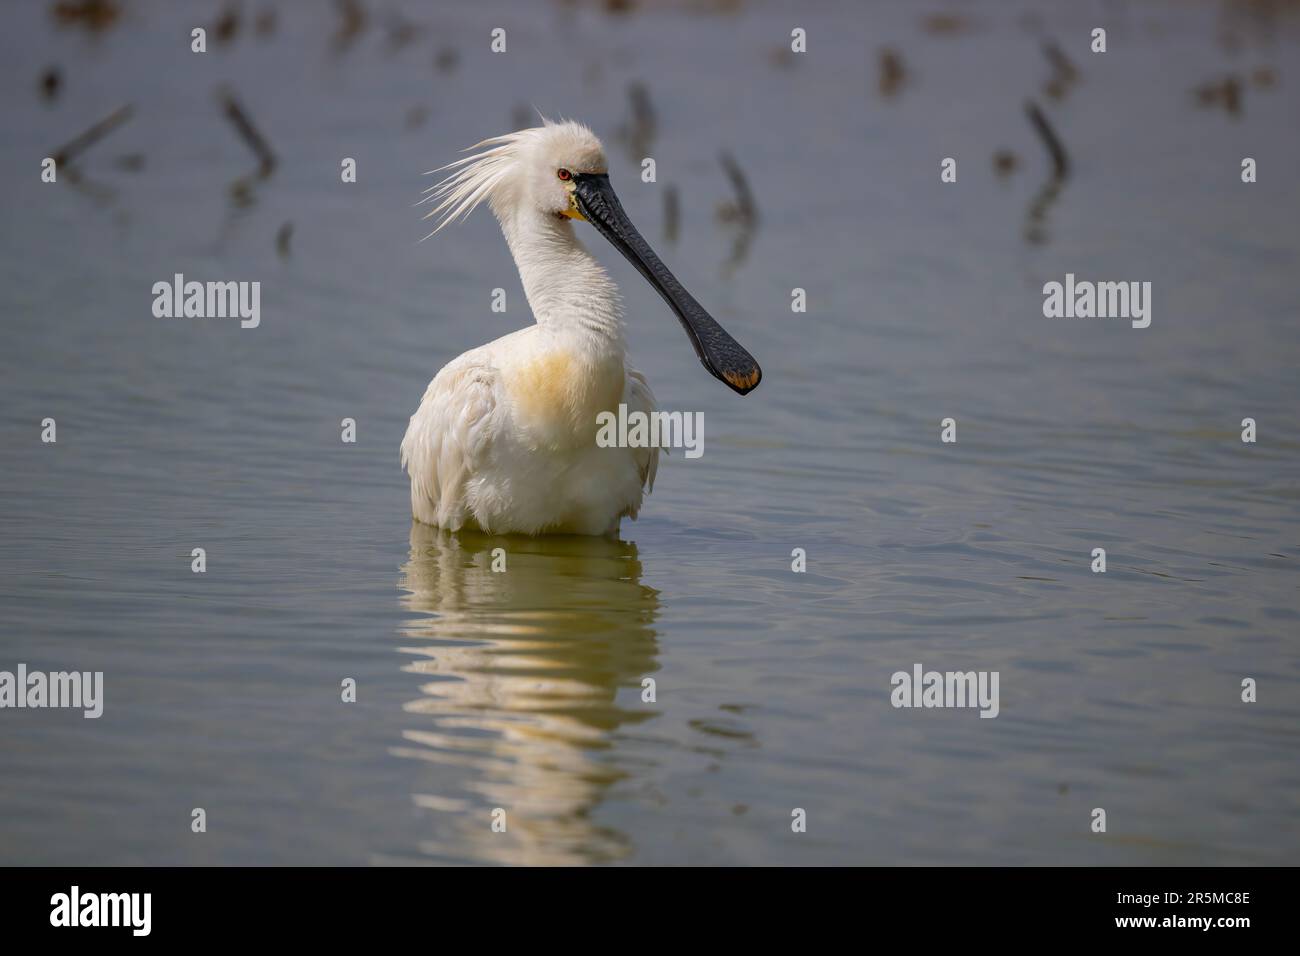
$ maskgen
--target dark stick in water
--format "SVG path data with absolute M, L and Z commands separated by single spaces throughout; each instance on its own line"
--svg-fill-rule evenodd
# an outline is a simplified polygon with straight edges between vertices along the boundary
M 219 96 L 224 112 L 244 140 L 259 159 L 259 175 L 264 178 L 270 175 L 276 164 L 276 158 L 265 139 L 257 129 L 230 91 L 221 90 Z
M 723 151 L 720 155 L 720 161 L 736 195 L 735 211 L 741 221 L 747 224 L 754 224 L 757 220 L 757 210 L 752 191 L 749 186 L 746 176 L 734 158 L 729 152 Z
M 1069 173 L 1069 160 L 1063 145 L 1041 110 L 1034 101 L 1026 101 L 1026 111 L 1032 124 L 1043 140 L 1050 155 L 1053 167 L 1051 176 L 1036 195 L 1028 210 L 1025 236 L 1029 242 L 1037 244 L 1045 242 L 1047 237 L 1044 225 L 1048 209 L 1056 202 Z
M 757 226 L 758 214 L 752 190 L 742 169 L 730 153 L 723 151 L 720 155 L 720 161 L 736 196 L 735 203 L 722 204 L 718 215 L 725 221 L 733 222 L 738 226 L 731 252 L 723 266 L 723 274 L 729 276 L 745 261 Z
M 52 156 L 58 168 L 69 164 L 84 151 L 130 119 L 133 113 L 133 105 L 127 104 L 94 125 L 73 140 L 56 151 Z
M 663 194 L 664 208 L 664 231 L 666 239 L 671 242 L 676 242 L 678 234 L 679 214 L 679 201 L 676 187 L 672 185 L 667 185 Z
M 1062 181 L 1068 177 L 1069 171 L 1069 161 L 1065 150 L 1059 138 L 1041 110 L 1034 101 L 1027 101 L 1026 106 L 1026 111 L 1032 124 L 1046 145 L 1053 163 L 1053 174 L 1055 178 Z

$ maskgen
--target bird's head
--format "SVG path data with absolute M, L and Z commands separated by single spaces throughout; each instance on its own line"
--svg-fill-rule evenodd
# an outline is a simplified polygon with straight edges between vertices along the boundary
M 753 357 L 720 326 L 681 285 L 627 217 L 611 185 L 603 145 L 587 127 L 577 123 L 543 121 L 545 125 L 486 140 L 471 148 L 483 151 L 442 168 L 451 171 L 447 178 L 429 189 L 425 201 L 437 203 L 426 217 L 443 216 L 431 236 L 485 200 L 502 223 L 524 211 L 560 220 L 586 220 L 633 264 L 677 315 L 705 369 L 742 396 L 760 384 L 761 371 Z
M 598 138 L 586 127 L 571 121 L 545 126 L 536 131 L 537 135 L 526 141 L 518 161 L 525 199 L 542 213 L 580 220 L 587 218 L 581 210 L 578 197 L 578 184 L 591 177 L 608 176 L 608 168 L 603 147 Z

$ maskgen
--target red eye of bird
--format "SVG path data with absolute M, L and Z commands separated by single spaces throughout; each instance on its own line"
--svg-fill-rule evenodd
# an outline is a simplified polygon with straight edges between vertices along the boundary
M 557 177 L 562 181 L 566 181 L 570 180 L 572 175 L 570 171 L 564 168 L 559 168 L 557 171 Z

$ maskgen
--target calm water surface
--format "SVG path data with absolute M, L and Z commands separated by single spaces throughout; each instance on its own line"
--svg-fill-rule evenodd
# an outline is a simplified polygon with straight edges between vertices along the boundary
M 131 4 L 123 24 L 97 37 L 54 27 L 43 4 L 7 8 L 0 71 L 1 304 L 0 666 L 105 671 L 105 716 L 26 710 L 0 714 L 0 863 L 1295 863 L 1300 845 L 1300 559 L 1297 294 L 1297 22 L 1236 22 L 1216 5 L 1144 6 L 1116 14 L 1105 60 L 1085 52 L 1089 14 L 975 6 L 969 31 L 934 36 L 907 4 L 868 10 L 754 4 L 724 16 L 671 9 L 619 18 L 556 6 L 477 3 L 409 15 L 426 29 L 394 50 L 383 16 L 346 48 L 331 50 L 332 17 L 285 4 L 276 34 L 193 55 L 187 37 L 209 6 Z M 505 243 L 486 212 L 426 243 L 414 202 L 433 168 L 533 107 L 587 121 L 605 138 L 624 205 L 686 285 L 765 365 L 764 385 L 743 401 L 706 375 L 655 293 L 588 230 L 627 298 L 631 348 L 665 408 L 705 411 L 705 456 L 668 458 L 641 518 L 614 541 L 453 537 L 411 524 L 397 444 L 426 384 L 450 357 L 530 321 Z M 1062 102 L 1043 101 L 1075 164 L 1035 243 L 1025 241 L 1026 215 L 1049 171 L 1022 107 L 1050 75 L 1040 38 L 1068 41 L 1082 78 Z M 892 709 L 889 675 L 912 666 L 1000 671 L 1001 715 Z M 1042 318 L 1041 283 L 1064 276 L 1153 282 L 1153 325 Z M 262 281 L 262 322 L 154 319 L 150 286 L 174 275 Z M 241 208 L 226 188 L 255 164 L 214 104 L 218 84 L 232 85 L 279 155 L 279 167 Z M 136 118 L 85 155 L 83 188 L 39 183 L 38 159 L 126 101 Z M 658 184 L 642 184 L 626 136 L 629 82 L 643 82 L 655 107 Z M 1247 88 L 1240 116 L 1195 106 L 1195 85 L 1263 65 L 1278 71 L 1273 89 Z M 736 155 L 758 199 L 761 224 L 748 240 L 716 214 L 732 193 L 717 156 Z M 876 50 L 899 49 L 908 77 L 892 98 L 877 90 Z M 662 193 L 671 184 L 681 199 L 680 238 L 664 237 Z M 59 63 L 65 90 L 52 106 L 37 97 L 37 76 Z M 809 54 L 778 58 L 792 24 L 809 30 Z M 999 180 L 990 159 L 1002 147 L 1021 157 L 1018 171 Z M 1245 154 L 1259 159 L 1260 182 L 1245 187 L 1235 174 Z M 937 182 L 941 157 L 959 158 L 959 184 Z M 485 37 L 504 24 L 510 53 L 493 57 Z M 1259 703 L 1239 703 L 1241 677 L 1259 681 Z M 957 418 L 958 443 L 939 443 L 939 420 Z M 358 159 L 358 183 L 338 182 L 343 156 Z M 42 418 L 57 419 L 58 444 L 38 441 Z M 1258 444 L 1239 441 L 1241 418 L 1259 422 Z M 342 417 L 358 421 L 356 445 L 338 440 Z M 190 573 L 191 548 L 207 549 L 207 574 Z M 790 312 L 791 288 L 807 289 L 808 313 Z M 1089 572 L 1092 548 L 1107 549 L 1107 574 Z M 208 833 L 189 833 L 193 807 L 207 810 Z M 1104 837 L 1087 828 L 1096 806 L 1110 816 Z M 807 550 L 808 573 L 790 573 L 791 549 Z M 489 311 L 494 287 L 507 289 L 507 314 Z M 808 811 L 808 833 L 790 832 L 794 807 Z M 289 254 L 277 254 L 275 235 L 293 222 Z M 508 833 L 490 831 L 495 807 L 508 810 Z M 490 571 L 495 547 L 507 549 L 508 573 Z M 346 677 L 358 681 L 356 704 L 338 699 Z

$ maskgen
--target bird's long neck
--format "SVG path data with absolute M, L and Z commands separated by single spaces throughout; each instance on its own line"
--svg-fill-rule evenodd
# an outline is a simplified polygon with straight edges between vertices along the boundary
M 617 288 L 603 268 L 579 242 L 569 219 L 523 210 L 501 217 L 501 226 L 519 272 L 527 300 L 539 325 L 558 331 L 569 331 L 591 337 L 594 343 L 622 351 L 624 342 L 620 298 Z

